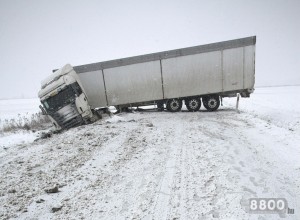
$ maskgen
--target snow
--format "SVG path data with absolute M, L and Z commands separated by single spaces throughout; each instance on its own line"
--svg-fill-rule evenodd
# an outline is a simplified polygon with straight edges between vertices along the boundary
M 39 99 L 35 98 L 31 99 L 18 99 L 4 100 L 0 100 L 0 118 L 2 122 L 6 119 L 10 120 L 11 119 L 17 118 L 19 116 L 23 117 L 28 115 L 31 116 L 31 114 L 37 113 L 40 111 L 39 107 L 40 103 Z
M 23 132 L 11 133 L 7 133 L 1 136 L 0 137 L 0 146 L 11 146 L 21 144 L 31 143 L 37 138 L 35 133 L 29 132 L 25 132 L 25 131 Z
M 9 147 L 18 145 L 27 144 L 31 143 L 38 137 L 39 133 L 34 133 L 30 131 L 24 131 L 5 133 L 1 133 L 1 129 L 4 124 L 9 124 L 11 120 L 19 121 L 23 123 L 25 119 L 30 119 L 32 115 L 40 111 L 39 107 L 40 103 L 38 98 L 34 98 L 32 99 L 18 99 L 4 100 L 0 100 L 0 156 Z
M 105 120 L 106 122 L 111 123 L 122 122 L 123 120 L 123 118 L 119 116 L 115 115 L 114 117 L 109 118 Z
M 300 104 L 297 100 L 297 95 L 299 92 L 299 86 L 288 86 L 284 87 L 274 87 L 258 88 L 250 99 L 242 99 L 241 104 L 239 108 L 251 115 L 265 121 L 272 121 L 272 123 L 280 127 L 289 128 L 295 130 L 300 130 L 300 113 L 299 115 Z M 235 99 L 227 99 L 231 106 L 235 106 Z M 228 104 L 227 102 L 224 103 Z
M 123 113 L 110 117 L 106 117 L 96 123 L 71 129 L 58 134 L 54 134 L 51 138 L 34 141 L 25 135 L 26 142 L 10 141 L 18 138 L 6 136 L 0 137 L 0 143 L 10 147 L 0 152 L 0 204 L 0 219 L 12 218 L 21 219 L 197 219 L 279 219 L 283 216 L 287 219 L 300 219 L 299 211 L 300 205 L 300 150 L 299 146 L 300 136 L 300 104 L 296 102 L 300 87 L 284 87 L 257 88 L 251 98 L 241 98 L 239 114 L 235 109 L 235 98 L 224 99 L 221 108 L 215 112 L 207 112 L 203 108 L 198 112 L 189 112 L 185 109 L 178 113 L 158 112 L 152 110 L 132 113 Z M 295 208 L 295 214 L 250 214 L 246 212 L 248 199 L 253 197 L 266 198 L 286 198 L 289 208 Z M 59 188 L 59 193 L 47 194 L 44 190 L 57 184 Z M 62 207 L 59 211 L 52 212 L 53 207 Z

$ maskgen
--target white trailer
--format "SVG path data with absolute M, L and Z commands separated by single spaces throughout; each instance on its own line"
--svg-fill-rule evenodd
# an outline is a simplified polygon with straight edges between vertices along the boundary
M 167 100 L 176 99 L 187 100 L 197 97 L 202 98 L 209 95 L 219 96 L 223 97 L 234 96 L 238 93 L 243 97 L 248 97 L 253 92 L 255 76 L 255 51 L 256 37 L 245 38 L 211 44 L 180 49 L 108 61 L 73 67 L 75 71 L 78 74 L 87 94 L 89 102 L 92 108 L 110 106 L 122 107 L 133 106 L 138 106 L 162 101 L 167 104 Z M 171 110 L 180 110 L 179 107 Z
M 201 106 L 201 99 L 205 108 L 210 111 L 217 110 L 220 104 L 220 97 L 233 97 L 240 93 L 242 97 L 249 97 L 254 90 L 255 74 L 255 52 L 256 36 L 244 38 L 199 46 L 173 50 L 138 56 L 114 60 L 72 67 L 67 65 L 54 73 L 42 82 L 42 87 L 39 96 L 44 107 L 43 111 L 50 116 L 58 128 L 70 127 L 93 119 L 95 114 L 91 114 L 97 108 L 105 108 L 109 106 L 114 106 L 119 110 L 130 107 L 156 104 L 159 110 L 163 110 L 165 105 L 168 111 L 175 112 L 181 110 L 183 101 L 189 111 L 198 111 Z M 68 96 L 62 94 L 67 90 Z

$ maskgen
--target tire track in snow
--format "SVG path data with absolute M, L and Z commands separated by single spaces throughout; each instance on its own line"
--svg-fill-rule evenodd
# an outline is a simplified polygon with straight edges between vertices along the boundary
M 156 195 L 153 201 L 155 201 L 150 213 L 151 219 L 163 219 L 161 220 L 167 219 L 169 211 L 170 198 L 172 193 L 173 181 L 174 176 L 176 171 L 176 162 L 180 156 L 179 156 L 181 145 L 177 138 L 172 138 L 182 135 L 181 130 L 177 129 L 167 133 L 169 134 L 164 141 L 163 146 L 167 149 L 168 154 L 166 155 L 167 161 L 165 161 L 164 169 L 164 173 L 159 182 L 159 184 L 156 190 Z M 169 130 L 172 126 L 173 125 L 168 125 Z M 175 123 L 173 126 L 176 126 Z

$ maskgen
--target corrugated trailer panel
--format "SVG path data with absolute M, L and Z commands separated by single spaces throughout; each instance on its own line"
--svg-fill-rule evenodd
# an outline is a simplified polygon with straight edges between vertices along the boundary
M 212 93 L 219 92 L 222 90 L 221 58 L 221 52 L 216 50 L 215 52 L 211 52 L 192 55 L 178 57 L 162 60 L 162 67 L 164 90 L 165 98 L 173 98 L 189 96 Z
M 160 61 L 152 61 L 148 62 L 106 69 L 103 70 L 104 74 L 106 89 L 107 93 L 108 105 L 118 105 L 132 103 L 163 99 L 161 75 Z
M 244 89 L 251 89 L 254 87 L 255 79 L 255 47 L 254 45 L 252 46 L 246 46 L 244 49 Z
M 223 53 L 223 91 L 231 91 L 236 90 L 243 89 L 243 73 L 244 69 L 243 64 L 244 60 L 243 53 L 243 47 L 239 47 L 241 48 L 228 49 L 224 50 Z
M 106 98 L 105 93 L 105 88 L 103 80 L 102 70 L 98 70 L 98 71 L 85 72 L 80 74 L 78 74 L 80 78 L 82 84 L 88 98 L 89 103 L 92 108 L 107 106 Z

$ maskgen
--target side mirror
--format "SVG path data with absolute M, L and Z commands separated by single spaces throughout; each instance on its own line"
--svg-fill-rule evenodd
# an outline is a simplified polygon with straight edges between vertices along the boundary
M 47 114 L 46 110 L 41 106 L 43 105 L 39 105 L 39 107 L 41 110 L 43 115 L 47 115 Z

